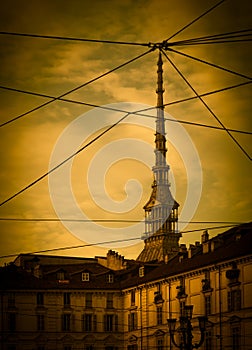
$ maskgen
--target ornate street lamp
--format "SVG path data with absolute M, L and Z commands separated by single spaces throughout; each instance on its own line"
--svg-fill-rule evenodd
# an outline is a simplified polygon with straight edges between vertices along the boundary
M 193 309 L 193 305 L 186 305 L 184 308 L 184 313 L 179 320 L 180 326 L 176 331 L 176 319 L 173 318 L 167 319 L 169 331 L 172 343 L 176 347 L 182 350 L 187 350 L 198 349 L 202 345 L 204 341 L 205 331 L 206 327 L 207 317 L 203 316 L 198 317 L 199 327 L 201 335 L 199 342 L 192 344 L 193 335 L 192 334 L 192 327 L 191 322 Z M 181 342 L 178 344 L 175 340 L 175 333 L 177 330 L 181 335 Z

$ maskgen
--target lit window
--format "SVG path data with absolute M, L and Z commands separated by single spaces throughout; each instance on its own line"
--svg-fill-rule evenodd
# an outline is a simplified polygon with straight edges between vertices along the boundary
M 89 272 L 86 272 L 82 273 L 82 281 L 89 281 L 90 279 Z
M 139 269 L 139 277 L 143 277 L 144 275 L 144 266 L 141 266 Z
M 106 277 L 107 282 L 109 283 L 113 283 L 114 281 L 114 275 L 110 274 L 109 273 Z

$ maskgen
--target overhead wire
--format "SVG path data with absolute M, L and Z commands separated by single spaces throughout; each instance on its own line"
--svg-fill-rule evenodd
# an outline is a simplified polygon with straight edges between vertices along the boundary
M 143 221 L 139 219 L 138 220 L 128 219 L 85 219 L 63 218 L 34 218 L 12 217 L 0 217 L 0 221 L 10 221 L 31 222 L 88 222 L 115 223 L 139 223 Z M 244 222 L 217 221 L 182 221 L 178 220 L 178 223 L 203 224 L 231 224 L 233 225 L 244 224 Z
M 173 52 L 186 57 L 197 61 L 205 64 L 216 68 L 238 76 L 247 79 L 252 80 L 252 78 L 246 75 L 239 73 L 227 68 L 221 66 L 207 61 L 193 56 L 188 54 L 186 54 L 180 51 L 178 51 L 172 48 L 168 48 L 165 50 Z
M 129 45 L 138 46 L 145 46 L 149 47 L 151 45 L 148 43 L 128 42 L 122 41 L 105 40 L 99 39 L 79 38 L 75 37 L 68 37 L 49 35 L 27 33 L 9 32 L 7 31 L 0 31 L 0 35 L 18 36 L 23 37 L 37 38 L 44 39 L 62 40 L 65 41 L 86 42 L 96 43 L 109 44 Z
M 170 42 L 166 44 L 169 46 L 175 46 L 195 44 L 206 43 L 210 41 L 212 42 L 216 41 L 216 43 L 221 40 L 228 39 L 238 39 L 244 37 L 251 36 L 252 34 L 252 29 L 246 29 L 242 30 L 230 32 L 217 34 L 212 35 L 204 36 L 188 39 L 178 40 L 180 41 Z
M 20 190 L 16 192 L 12 195 L 0 203 L 0 206 L 2 206 L 10 201 L 28 189 L 32 187 L 50 174 L 55 171 L 64 164 L 66 163 L 89 146 L 108 132 L 117 125 L 129 115 L 131 113 L 128 113 L 122 117 L 116 122 L 101 132 L 99 134 L 86 144 L 70 155 L 65 159 L 52 168 L 48 171 L 35 180 L 31 182 L 31 183 L 24 187 Z
M 177 35 L 179 34 L 189 27 L 193 24 L 197 22 L 198 20 L 202 18 L 206 15 L 212 11 L 224 2 L 226 1 L 224 0 L 222 0 L 220 1 L 210 8 L 202 13 L 202 14 L 197 17 L 184 26 L 183 27 L 168 38 L 165 41 L 167 42 Z
M 248 153 L 234 137 L 226 128 L 225 126 L 217 116 L 201 97 L 199 95 L 197 92 L 190 83 L 185 77 L 182 73 L 172 61 L 168 56 L 165 51 L 161 49 L 162 52 L 167 59 L 173 67 L 181 77 L 191 89 L 203 104 L 207 109 L 210 113 L 217 121 L 227 133 L 232 140 L 233 140 L 243 153 L 249 160 L 252 160 L 252 159 Z
M 11 119 L 1 124 L 0 127 L 7 125 L 16 120 L 42 108 L 66 96 L 71 93 L 75 92 L 80 89 L 92 83 L 109 74 L 143 57 L 149 53 L 153 51 L 153 49 L 151 49 L 129 60 L 98 76 L 74 88 L 58 96 L 53 98 L 53 99 L 42 104 Z
M 110 244 L 125 242 L 130 241 L 137 241 L 135 240 L 143 241 L 143 238 L 139 237 L 135 237 L 131 238 L 126 238 L 119 240 L 104 241 L 95 243 L 90 243 L 78 245 L 68 246 L 56 248 L 47 249 L 43 250 L 39 250 L 31 252 L 21 253 L 21 252 L 4 255 L 0 256 L 0 258 L 6 258 L 18 256 L 20 254 L 35 254 L 52 252 L 56 251 L 69 250 L 88 247 L 93 246 L 99 245 Z M 233 227 L 237 227 L 240 225 L 238 224 L 231 224 L 227 225 L 224 225 L 212 227 L 206 227 L 199 229 L 189 230 L 179 232 L 182 234 L 196 232 L 208 230 L 212 230 Z
M 76 100 L 63 98 L 57 98 L 59 101 L 70 103 L 82 105 L 97 108 L 119 112 L 126 113 L 130 112 L 125 110 L 107 106 L 98 105 Z M 35 92 L 4 86 L 0 86 L 0 89 L 21 93 L 32 95 L 44 98 L 56 99 L 56 98 L 53 96 Z M 247 81 L 245 82 L 215 90 L 200 95 L 198 96 L 203 97 L 211 95 L 246 85 L 251 84 L 252 81 Z M 164 118 L 165 120 L 175 122 L 198 126 L 220 130 L 224 128 L 200 123 L 186 121 L 178 119 L 175 120 L 170 118 Z M 137 116 L 142 116 L 150 118 L 155 118 L 157 117 L 141 113 L 143 112 L 158 108 L 157 106 L 153 107 L 149 107 L 138 111 L 133 111 L 129 113 L 133 114 Z M 168 106 L 188 101 L 199 98 L 196 96 L 190 97 L 165 103 L 162 107 Z M 241 130 L 227 128 L 230 132 L 234 132 L 239 133 L 251 135 L 252 132 Z M 0 124 L 0 128 L 8 123 L 9 122 L 4 122 L 6 123 Z

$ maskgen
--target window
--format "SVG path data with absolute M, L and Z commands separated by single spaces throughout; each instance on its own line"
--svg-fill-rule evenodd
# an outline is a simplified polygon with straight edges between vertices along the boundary
M 137 313 L 135 312 L 133 312 L 129 314 L 128 317 L 128 330 L 130 331 L 137 330 Z
M 37 315 L 37 330 L 40 331 L 44 331 L 45 328 L 44 315 Z
M 137 344 L 131 344 L 133 345 L 128 345 L 127 348 L 127 350 L 138 350 Z
M 163 338 L 159 338 L 161 339 L 157 339 L 157 350 L 163 350 Z
M 118 331 L 118 315 L 112 314 L 106 314 L 108 315 L 104 315 L 104 331 L 110 332 L 114 331 Z
M 181 301 L 179 304 L 180 310 L 180 316 L 184 316 L 184 313 L 185 301 Z
M 82 275 L 82 281 L 89 281 L 90 279 L 89 272 L 83 272 Z
M 157 325 L 162 325 L 163 321 L 162 323 L 162 306 L 158 306 L 157 309 Z
M 62 317 L 62 331 L 70 331 L 71 329 L 71 314 L 63 314 Z
M 16 345 L 8 345 L 7 348 L 7 350 L 16 350 Z
M 144 266 L 141 266 L 139 269 L 139 277 L 143 277 L 144 275 Z
M 92 308 L 92 293 L 86 293 L 85 303 L 85 307 L 88 308 Z
M 240 344 L 240 327 L 238 326 L 234 327 L 231 328 L 232 345 L 232 350 L 239 350 L 241 349 Z
M 209 295 L 210 296 L 205 296 L 205 316 L 207 316 L 211 314 L 211 296 Z
M 113 283 L 114 281 L 114 275 L 113 274 L 110 274 L 106 275 L 106 281 L 109 283 Z
M 131 306 L 134 306 L 135 304 L 135 290 L 132 290 L 131 293 Z
M 60 280 L 65 280 L 65 271 L 61 270 L 62 271 L 58 271 L 57 274 L 57 279 Z
M 92 314 L 84 314 L 83 317 L 83 327 L 82 327 L 84 332 L 96 331 L 97 329 L 97 316 Z
M 70 299 L 71 295 L 71 294 L 67 292 L 65 293 L 64 294 L 64 306 L 70 306 L 71 302 L 71 297 Z
M 37 293 L 37 305 L 41 306 L 44 305 L 44 294 L 42 292 L 38 292 L 40 293 Z
M 10 293 L 8 296 L 8 307 L 11 308 L 15 307 L 15 295 L 14 293 Z
M 212 344 L 213 346 L 212 341 L 212 334 L 211 330 L 206 330 L 205 333 L 205 350 L 212 350 L 213 347 Z
M 113 308 L 113 293 L 108 293 L 107 295 L 106 304 L 106 308 L 110 309 Z
M 228 292 L 228 312 L 237 311 L 241 309 L 241 292 L 238 288 L 237 290 L 232 290 Z
M 9 331 L 11 331 L 12 332 L 16 330 L 16 314 L 14 313 L 8 313 L 8 327 Z

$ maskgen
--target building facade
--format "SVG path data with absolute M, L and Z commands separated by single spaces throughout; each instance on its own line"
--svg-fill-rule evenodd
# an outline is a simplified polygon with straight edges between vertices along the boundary
M 184 307 L 189 304 L 194 306 L 192 322 L 194 341 L 199 339 L 197 316 L 207 315 L 208 319 L 204 342 L 201 349 L 232 350 L 252 349 L 252 265 L 251 242 L 252 224 L 245 224 L 229 230 L 212 239 L 208 238 L 207 232 L 203 233 L 201 243 L 197 242 L 188 248 L 181 244 L 178 254 L 166 262 L 142 262 L 125 259 L 113 251 L 109 251 L 106 257 L 98 257 L 91 259 L 77 259 L 65 257 L 54 257 L 39 255 L 21 255 L 11 264 L 1 268 L 0 274 L 1 282 L 1 318 L 0 322 L 1 338 L 1 349 L 6 350 L 96 350 L 148 350 L 155 349 L 159 350 L 172 349 L 167 323 L 167 318 L 179 318 L 183 313 Z

